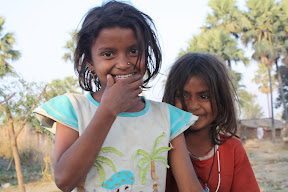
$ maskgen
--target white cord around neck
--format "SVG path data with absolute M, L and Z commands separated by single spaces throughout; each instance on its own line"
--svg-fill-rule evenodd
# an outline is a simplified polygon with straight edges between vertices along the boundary
M 220 165 L 219 150 L 219 145 L 216 145 L 217 149 L 216 151 L 217 155 L 217 160 L 218 164 L 217 162 L 218 166 L 218 184 L 216 189 L 215 192 L 219 192 L 218 191 L 220 187 L 221 180 L 220 169 Z M 189 155 L 193 158 L 197 158 L 197 156 L 193 155 L 189 150 Z
M 220 187 L 221 176 L 220 175 L 220 166 L 219 151 L 219 145 L 217 148 L 217 155 L 218 169 L 218 179 L 219 177 L 218 182 L 217 188 L 215 192 L 219 192 L 218 191 Z

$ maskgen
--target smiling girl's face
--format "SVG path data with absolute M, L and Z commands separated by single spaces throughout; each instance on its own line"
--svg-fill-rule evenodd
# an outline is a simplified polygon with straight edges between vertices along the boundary
M 145 72 L 145 62 L 142 56 L 141 63 L 137 62 L 139 63 L 135 67 L 138 56 L 138 43 L 135 34 L 133 30 L 129 28 L 121 28 L 116 26 L 111 28 L 103 28 L 99 33 L 94 43 L 91 48 L 92 61 L 87 63 L 90 71 L 95 71 L 99 79 L 101 84 L 101 88 L 105 89 L 107 82 L 107 75 L 111 74 L 116 82 L 121 79 L 127 78 L 134 75 L 139 74 L 143 77 Z
M 183 95 L 185 103 L 187 107 L 187 111 L 192 113 L 197 116 L 199 116 L 199 118 L 196 122 L 192 127 L 189 128 L 192 130 L 200 130 L 208 128 L 210 128 L 210 125 L 214 120 L 216 116 L 217 115 L 213 114 L 211 102 L 210 100 L 209 89 L 206 82 L 198 77 L 192 76 L 189 81 L 188 81 L 184 87 L 184 91 Z M 183 109 L 181 102 L 180 97 L 176 97 L 175 106 L 181 109 Z

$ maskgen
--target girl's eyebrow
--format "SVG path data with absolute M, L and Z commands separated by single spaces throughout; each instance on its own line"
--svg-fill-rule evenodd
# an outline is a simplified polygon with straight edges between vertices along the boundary
M 133 48 L 133 49 L 137 48 L 138 50 L 138 44 L 133 44 L 127 47 L 130 49 Z
M 113 47 L 102 47 L 98 48 L 99 51 L 108 50 L 117 50 Z M 138 44 L 133 44 L 129 46 L 127 47 L 129 48 L 138 48 Z
M 103 51 L 108 50 L 115 50 L 115 48 L 109 47 L 101 47 L 97 50 L 101 51 L 105 50 Z
M 203 91 L 197 93 L 199 94 L 205 94 L 209 93 L 209 90 L 205 90 Z
M 201 94 L 208 93 L 209 93 L 209 90 L 204 90 L 197 93 Z M 189 91 L 185 90 L 183 90 L 183 93 L 189 93 Z

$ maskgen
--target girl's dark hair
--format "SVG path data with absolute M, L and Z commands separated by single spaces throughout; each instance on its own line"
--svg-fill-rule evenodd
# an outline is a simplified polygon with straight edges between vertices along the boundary
M 234 87 L 230 78 L 229 77 L 228 72 L 224 64 L 214 56 L 208 54 L 196 53 L 187 53 L 181 57 L 176 61 L 172 67 L 168 76 L 164 92 L 163 101 L 172 105 L 175 105 L 175 101 L 176 97 L 180 94 L 180 98 L 183 108 L 183 110 L 187 111 L 187 107 L 182 96 L 184 92 L 184 87 L 189 81 L 191 77 L 197 77 L 202 80 L 206 82 L 209 90 L 210 96 L 210 100 L 213 113 L 217 113 L 215 119 L 212 123 L 211 128 L 212 135 L 214 143 L 219 144 L 223 143 L 225 141 L 219 139 L 217 134 L 222 133 L 226 136 L 223 137 L 229 138 L 236 135 L 237 129 L 237 124 L 235 107 L 236 95 Z M 188 129 L 184 134 L 187 134 Z
M 87 91 L 98 91 L 101 87 L 100 81 L 96 75 L 95 82 L 88 69 L 87 62 L 91 62 L 92 58 L 91 52 L 91 48 L 102 28 L 109 28 L 117 26 L 123 28 L 129 28 L 133 30 L 137 39 L 138 43 L 139 54 L 137 60 L 136 65 L 141 63 L 141 57 L 144 52 L 146 71 L 147 78 L 144 80 L 143 87 L 148 83 L 150 79 L 155 78 L 159 71 L 161 66 L 162 56 L 158 40 L 157 39 L 155 26 L 152 19 L 147 15 L 132 6 L 122 2 L 111 1 L 98 7 L 93 8 L 88 12 L 80 30 L 77 35 L 77 44 L 74 56 L 74 68 L 75 72 L 79 77 L 79 83 L 81 88 Z M 95 90 L 93 87 L 93 83 L 95 83 Z

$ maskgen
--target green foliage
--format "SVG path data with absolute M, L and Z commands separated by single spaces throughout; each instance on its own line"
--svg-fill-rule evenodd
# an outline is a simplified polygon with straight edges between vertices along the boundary
M 35 165 L 33 166 L 22 166 L 24 183 L 32 182 L 41 179 L 42 175 L 41 174 L 41 166 L 39 165 Z M 13 167 L 8 170 L 6 170 L 6 168 L 0 165 L 0 185 L 6 183 L 10 183 L 11 185 L 16 186 L 18 185 L 16 171 L 14 167 Z
M 209 53 L 215 55 L 224 61 L 230 66 L 231 66 L 231 61 L 237 62 L 241 61 L 245 64 L 246 64 L 248 63 L 248 59 L 244 56 L 244 52 L 242 50 L 237 47 L 237 43 L 235 39 L 234 39 L 226 32 L 220 29 L 211 29 L 211 30 L 204 32 L 203 32 L 198 35 L 193 37 L 193 39 L 189 41 L 189 45 L 187 49 L 186 50 L 182 50 L 179 55 L 180 56 L 188 52 L 192 52 Z
M 242 78 L 242 74 L 232 70 L 232 69 L 229 68 L 228 71 L 231 78 L 232 83 L 236 92 L 237 93 L 240 88 L 245 88 L 245 86 L 241 84 L 240 83 L 240 82 Z
M 288 67 L 284 66 L 280 66 L 279 69 L 282 79 L 283 86 L 284 98 L 284 103 L 286 106 L 287 109 L 288 107 Z M 280 87 L 278 87 L 278 93 L 279 93 L 277 98 L 276 99 L 276 103 L 275 107 L 278 108 L 283 107 L 283 103 L 281 98 L 281 94 Z M 284 112 L 283 110 L 282 117 L 284 119 L 285 119 L 284 116 Z M 276 78 L 278 78 L 276 73 Z
M 81 93 L 80 91 L 80 87 L 78 83 L 78 79 L 75 78 L 71 76 L 69 77 L 65 77 L 63 80 L 59 79 L 52 80 L 50 84 L 48 84 L 46 92 L 44 96 L 46 101 L 47 101 L 57 96 L 62 95 L 68 92 L 73 93 Z
M 288 19 L 287 14 L 287 9 L 284 12 L 283 5 L 278 3 L 274 0 L 264 0 L 260 1 L 256 0 L 248 0 L 246 3 L 248 10 L 245 14 L 245 16 L 248 20 L 249 26 L 243 29 L 242 38 L 242 42 L 246 45 L 251 42 L 254 52 L 252 56 L 255 60 L 260 61 L 267 66 L 274 64 L 276 59 L 279 58 L 280 54 L 285 54 L 284 41 L 287 40 L 287 36 L 285 28 L 287 24 Z
M 75 51 L 77 42 L 76 37 L 76 36 L 78 32 L 79 31 L 75 30 L 70 33 L 71 39 L 68 41 L 67 41 L 65 46 L 63 47 L 68 51 L 62 56 L 64 57 L 62 57 L 65 62 L 69 61 L 73 62 L 74 58 L 73 56 Z
M 0 124 L 4 123 L 5 125 L 7 122 L 7 111 L 9 111 L 14 119 L 17 121 L 13 122 L 19 125 L 25 118 L 31 114 L 33 109 L 35 108 L 35 104 L 38 99 L 40 99 L 39 96 L 43 90 L 44 87 L 40 84 L 27 82 L 24 80 L 18 77 L 5 77 L 1 79 L 0 80 L 0 85 L 1 83 L 0 92 L 0 101 L 4 106 L 5 104 L 5 112 L 3 109 L 2 112 L 3 114 L 1 119 Z
M 255 77 L 251 80 L 257 84 L 259 84 L 259 89 L 258 87 L 259 92 L 266 94 L 267 94 L 271 93 L 270 89 L 269 78 L 269 74 L 268 74 L 266 66 L 262 63 L 258 63 L 258 70 L 256 72 Z M 274 75 L 271 76 L 272 80 L 272 89 L 273 91 L 276 87 L 276 80 Z
M 263 114 L 262 108 L 260 105 L 255 102 L 256 96 L 244 90 L 239 90 L 238 93 L 240 106 L 241 112 L 241 117 L 245 119 L 261 118 L 262 117 L 264 113 Z
M 5 19 L 2 17 L 0 17 L 0 78 L 2 78 L 6 75 L 11 74 L 11 75 L 15 75 L 15 70 L 14 72 L 13 68 L 9 62 L 12 61 L 18 60 L 20 57 L 21 56 L 19 51 L 13 49 L 13 46 L 15 42 L 14 35 L 13 33 L 9 33 L 3 34 L 5 32 L 3 31 L 4 27 Z
M 202 27 L 203 31 L 206 31 L 212 29 L 219 29 L 231 34 L 235 37 L 237 38 L 239 37 L 239 33 L 243 27 L 246 27 L 247 21 L 246 17 L 244 17 L 242 13 L 238 8 L 236 5 L 236 0 L 210 0 L 209 2 L 209 6 L 212 10 L 212 13 L 208 14 L 207 18 L 206 19 L 206 24 Z

